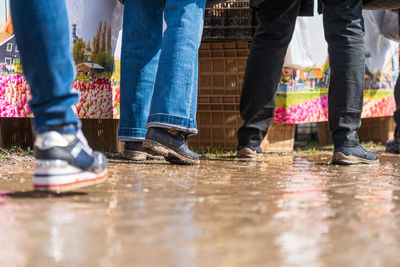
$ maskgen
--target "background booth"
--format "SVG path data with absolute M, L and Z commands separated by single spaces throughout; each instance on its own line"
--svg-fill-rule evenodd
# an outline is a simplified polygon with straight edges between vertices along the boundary
M 239 112 L 239 103 L 247 57 L 256 23 L 256 18 L 247 1 L 233 0 L 206 9 L 203 42 L 199 51 L 199 69 L 198 120 L 199 134 L 190 138 L 190 146 L 199 149 L 209 148 L 231 150 L 236 148 L 236 132 L 242 123 Z M 81 98 L 75 109 L 83 123 L 83 130 L 93 148 L 109 151 L 120 151 L 122 147 L 117 138 L 120 109 L 119 105 L 120 95 L 119 81 L 120 77 L 120 50 L 123 6 L 117 1 L 103 0 L 67 0 L 70 16 L 72 42 L 75 60 L 77 64 L 77 78 L 72 87 L 80 92 Z M 330 76 L 330 70 L 326 43 L 324 39 L 321 15 L 298 18 L 295 32 L 286 57 L 281 81 L 278 88 L 275 120 L 263 144 L 264 151 L 289 151 L 293 149 L 296 125 L 307 123 L 318 123 L 319 142 L 327 145 L 330 141 L 327 121 L 328 113 L 328 87 Z M 364 11 L 366 34 L 366 67 L 364 97 L 363 126 L 360 130 L 360 139 L 384 142 L 393 135 L 394 127 L 392 116 L 395 109 L 393 90 L 399 70 L 398 43 L 388 40 L 380 34 L 385 11 Z M 18 49 L 13 33 L 11 17 L 5 15 L 0 36 L 0 146 L 15 145 L 32 146 L 33 140 L 31 125 L 32 114 L 27 103 L 31 97 L 28 85 L 23 75 Z M 0 10 L 8 14 L 7 7 L 0 6 Z

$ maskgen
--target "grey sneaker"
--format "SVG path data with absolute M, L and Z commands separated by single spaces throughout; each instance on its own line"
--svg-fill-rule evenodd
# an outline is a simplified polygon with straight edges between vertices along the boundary
M 105 181 L 107 172 L 107 159 L 102 153 L 94 151 L 90 148 L 82 132 L 80 130 L 77 135 L 63 135 L 55 131 L 49 131 L 36 136 L 34 145 L 36 162 L 34 174 L 34 189 L 42 191 L 62 192 L 79 189 L 85 187 L 99 184 Z
M 334 149 L 334 152 L 332 162 L 333 165 L 347 165 L 368 164 L 375 164 L 379 163 L 379 161 L 377 157 L 374 153 L 370 152 L 368 152 L 365 148 L 360 145 L 349 147 L 344 146 L 338 147 Z

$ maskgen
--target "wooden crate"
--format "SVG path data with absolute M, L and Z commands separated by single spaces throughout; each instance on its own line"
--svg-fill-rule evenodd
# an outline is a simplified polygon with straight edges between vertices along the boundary
M 395 128 L 395 123 L 393 117 L 381 117 L 377 118 L 368 118 L 362 119 L 362 124 L 358 132 L 359 138 L 362 141 L 367 142 L 371 141 L 379 143 L 384 144 L 390 139 L 393 139 Z M 321 122 L 317 124 L 318 130 L 319 143 L 322 145 L 328 145 L 333 143 L 330 136 L 329 126 L 328 122 Z
M 377 142 L 385 145 L 387 141 L 394 138 L 395 124 L 393 117 L 381 117 L 379 118 L 370 118 L 362 119 L 362 125 L 358 132 L 359 137 L 361 141 L 372 141 Z
M 237 147 L 237 139 L 236 135 L 237 129 L 242 125 L 242 120 L 238 111 L 218 111 L 208 110 L 210 111 L 199 110 L 197 116 L 198 130 L 199 130 L 198 134 L 194 136 L 189 139 L 191 147 L 199 149 L 210 149 L 233 150 Z
M 237 146 L 237 131 L 243 123 L 243 122 L 238 111 L 203 111 L 199 110 L 197 119 L 199 134 L 189 138 L 191 148 L 199 149 L 210 149 L 231 150 L 235 150 Z M 261 146 L 265 152 L 285 152 L 293 150 L 294 142 L 294 135 L 295 125 L 282 124 L 278 123 L 272 123 L 268 133 Z
M 243 85 L 243 78 L 249 51 L 250 42 L 245 41 L 239 42 L 215 42 L 207 43 L 203 42 L 199 51 L 199 97 L 204 96 L 208 97 L 215 96 L 239 96 Z
M 295 124 L 289 124 L 277 123 L 273 122 L 269 130 L 267 135 L 263 141 L 261 147 L 264 152 L 289 152 L 293 151 L 294 143 L 295 130 L 296 126 Z
M 318 122 L 317 125 L 318 138 L 319 144 L 324 146 L 326 145 L 330 145 L 333 143 L 330 135 L 329 124 L 327 121 L 325 122 Z
M 199 79 L 198 102 L 198 112 L 197 117 L 199 134 L 190 138 L 190 143 L 191 147 L 201 149 L 212 149 L 235 150 L 237 146 L 237 131 L 243 122 L 239 114 L 240 96 L 243 84 L 243 78 L 250 47 L 250 41 L 238 41 L 236 42 L 203 42 L 199 51 Z M 264 151 L 292 151 L 294 143 L 294 135 L 295 125 L 290 125 L 273 123 L 266 138 L 262 144 Z

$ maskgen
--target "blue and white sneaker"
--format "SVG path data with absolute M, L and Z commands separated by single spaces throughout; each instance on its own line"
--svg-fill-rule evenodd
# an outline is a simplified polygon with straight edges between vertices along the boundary
M 77 135 L 63 135 L 55 131 L 50 131 L 37 135 L 35 141 L 34 145 L 36 162 L 34 176 L 34 190 L 57 192 L 57 193 L 79 189 L 85 187 L 99 184 L 105 181 L 107 172 L 107 159 L 102 153 L 94 151 L 90 148 L 82 132 L 80 130 Z

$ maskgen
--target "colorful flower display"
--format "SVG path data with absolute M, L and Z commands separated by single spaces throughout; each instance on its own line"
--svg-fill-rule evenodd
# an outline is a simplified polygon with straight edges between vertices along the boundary
M 328 118 L 328 96 L 326 95 L 321 97 L 316 97 L 311 100 L 305 101 L 296 105 L 290 105 L 287 107 L 277 107 L 275 111 L 275 121 L 278 122 L 290 124 L 326 121 Z
M 76 105 L 77 113 L 80 118 L 119 118 L 119 111 L 120 91 L 119 86 L 112 87 L 109 83 L 101 84 L 93 82 L 85 83 L 81 81 L 75 81 L 73 84 L 73 88 L 78 90 L 80 93 L 80 102 Z
M 76 111 L 80 118 L 119 118 L 119 111 L 120 91 L 119 86 L 112 86 L 108 83 L 102 84 L 92 82 L 86 83 L 79 81 L 75 81 L 72 87 L 80 92 L 80 100 L 76 107 Z M 28 84 L 24 76 L 17 74 L 12 74 L 0 73 L 0 117 L 32 117 L 33 115 L 29 107 L 28 102 L 32 98 Z
M 32 115 L 31 111 L 28 105 L 28 101 L 31 99 L 31 95 L 28 84 L 26 80 L 22 75 L 18 74 L 12 74 L 0 73 L 0 117 L 31 117 Z
M 301 93 L 280 93 L 277 98 L 285 98 L 279 102 L 284 102 L 284 104 L 276 107 L 275 114 L 275 121 L 281 123 L 294 124 L 327 121 L 328 119 L 328 94 L 319 97 L 315 97 L 311 100 L 307 100 L 294 105 L 287 105 L 287 103 L 296 101 Z M 383 117 L 388 116 L 392 116 L 396 108 L 395 100 L 393 96 L 393 90 L 366 90 L 364 94 L 364 101 L 362 118 Z
M 279 92 L 277 98 L 277 105 L 275 113 L 275 121 L 282 123 L 292 124 L 327 121 L 328 117 L 328 93 L 327 89 L 315 89 L 310 91 L 288 92 Z M 73 84 L 73 88 L 80 92 L 80 100 L 76 107 L 76 111 L 80 118 L 99 118 L 118 119 L 120 116 L 120 89 L 119 85 L 111 86 L 111 83 L 85 82 L 76 80 Z M 31 94 L 26 79 L 21 74 L 12 74 L 0 73 L 0 117 L 33 117 L 32 113 L 27 102 L 31 99 Z M 362 116 L 364 118 L 392 116 L 396 107 L 392 89 L 364 90 L 364 106 Z

